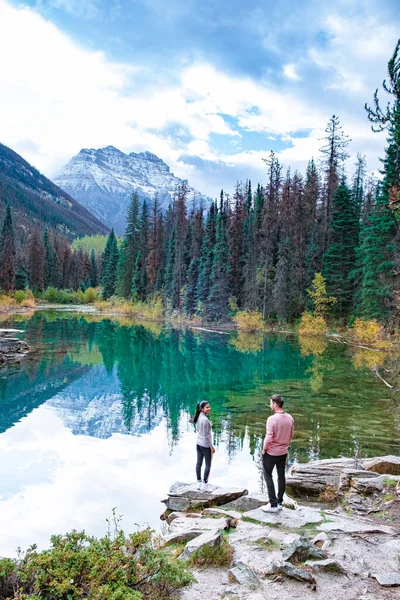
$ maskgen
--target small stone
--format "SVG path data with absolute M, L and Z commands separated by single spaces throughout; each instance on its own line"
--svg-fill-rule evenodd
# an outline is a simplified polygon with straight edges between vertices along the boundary
M 311 543 L 315 545 L 316 544 L 319 542 L 324 542 L 329 539 L 328 535 L 324 532 L 319 532 L 311 541 Z
M 372 575 L 382 587 L 395 587 L 400 586 L 400 573 L 398 572 L 389 572 L 391 573 L 378 574 L 374 574 Z
M 197 551 L 204 547 L 208 546 L 213 547 L 217 547 L 221 544 L 222 540 L 222 531 L 218 529 L 218 530 L 209 531 L 202 534 L 188 542 L 183 552 L 179 557 L 180 560 L 186 559 L 193 555 Z
M 187 518 L 202 518 L 202 515 L 198 513 L 189 512 L 184 515 L 186 519 Z
M 238 561 L 235 566 L 228 571 L 228 576 L 230 583 L 237 583 L 249 587 L 257 587 L 259 584 L 259 580 L 250 567 L 248 567 L 245 563 Z
M 174 519 L 180 518 L 184 516 L 184 513 L 174 512 L 173 512 L 166 516 L 166 518 L 162 520 L 166 520 L 168 524 L 171 524 Z

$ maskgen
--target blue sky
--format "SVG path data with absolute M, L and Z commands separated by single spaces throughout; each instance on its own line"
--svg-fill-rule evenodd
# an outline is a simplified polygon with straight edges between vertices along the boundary
M 324 128 L 331 114 L 337 114 L 351 139 L 349 173 L 358 151 L 367 155 L 369 169 L 376 169 L 384 148 L 385 136 L 371 133 L 363 107 L 386 75 L 386 67 L 400 32 L 400 8 L 397 0 L 277 1 L 163 0 L 29 0 L 24 3 L 0 0 L 0 50 L 7 60 L 0 63 L 1 139 L 51 177 L 69 158 L 83 147 L 115 146 L 126 152 L 149 150 L 163 158 L 177 175 L 188 178 L 191 185 L 214 196 L 222 186 L 230 192 L 237 179 L 249 177 L 254 181 L 262 181 L 265 174 L 262 159 L 273 148 L 285 166 L 304 170 L 307 160 L 318 153 Z

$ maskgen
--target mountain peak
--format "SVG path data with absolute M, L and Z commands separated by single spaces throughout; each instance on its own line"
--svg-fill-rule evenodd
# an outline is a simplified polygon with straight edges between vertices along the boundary
M 126 213 L 133 190 L 137 191 L 141 199 L 148 199 L 152 200 L 156 191 L 162 207 L 166 208 L 173 198 L 176 186 L 183 181 L 174 175 L 167 164 L 163 160 L 153 153 L 148 151 L 126 154 L 113 146 L 97 149 L 82 149 L 62 170 L 56 179 L 57 184 L 80 202 L 109 227 L 113 227 L 120 235 L 124 232 L 126 224 Z M 196 194 L 197 198 L 207 203 L 212 200 L 192 188 L 188 188 L 190 195 Z

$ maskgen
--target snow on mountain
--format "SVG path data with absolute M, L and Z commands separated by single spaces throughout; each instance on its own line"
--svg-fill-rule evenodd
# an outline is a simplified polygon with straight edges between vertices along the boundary
M 54 180 L 59 186 L 77 200 L 94 215 L 109 227 L 113 227 L 120 235 L 124 232 L 126 221 L 126 214 L 132 192 L 135 188 L 138 192 L 141 199 L 152 199 L 157 191 L 163 210 L 167 207 L 173 196 L 176 185 L 182 182 L 181 178 L 176 177 L 165 162 L 154 154 L 147 152 L 126 154 L 112 146 L 100 149 L 83 149 L 75 156 L 69 162 Z M 195 194 L 197 201 L 202 201 L 208 204 L 212 200 L 190 187 L 189 199 Z

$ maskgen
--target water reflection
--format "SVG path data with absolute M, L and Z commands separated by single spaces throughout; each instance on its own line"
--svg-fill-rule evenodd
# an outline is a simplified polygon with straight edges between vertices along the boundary
M 289 457 L 290 461 L 353 455 L 358 450 L 363 456 L 396 453 L 399 436 L 398 400 L 368 371 L 365 359 L 353 358 L 348 348 L 324 341 L 273 336 L 221 335 L 189 330 L 163 329 L 157 323 L 146 326 L 89 315 L 36 313 L 31 319 L 16 325 L 27 330 L 23 338 L 36 349 L 18 370 L 0 372 L 0 527 L 2 531 L 0 555 L 11 552 L 18 546 L 37 541 L 44 545 L 51 533 L 82 527 L 100 534 L 111 507 L 116 506 L 130 524 L 148 521 L 156 527 L 161 506 L 159 502 L 173 480 L 193 478 L 195 436 L 189 420 L 197 401 L 207 398 L 212 404 L 212 419 L 217 448 L 212 475 L 214 483 L 244 485 L 256 492 L 263 483 L 258 463 L 268 410 L 267 401 L 271 393 L 282 392 L 296 421 L 296 431 Z

